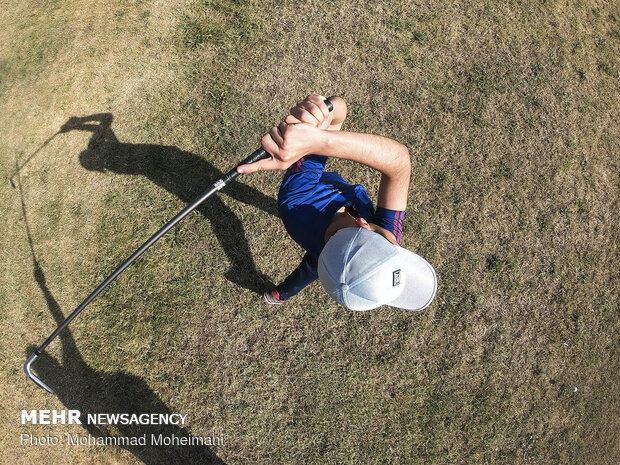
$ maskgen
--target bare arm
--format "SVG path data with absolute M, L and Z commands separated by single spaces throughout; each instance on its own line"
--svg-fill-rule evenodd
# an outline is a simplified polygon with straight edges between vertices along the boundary
M 409 153 L 407 147 L 389 138 L 377 135 L 346 132 L 330 132 L 325 134 L 323 145 L 316 153 L 327 156 L 355 161 L 375 169 L 381 173 L 381 178 L 377 202 L 378 206 L 394 210 L 406 210 L 411 168 Z
M 335 109 L 330 114 L 321 96 L 310 96 L 292 109 L 286 121 L 274 128 L 262 138 L 262 147 L 271 154 L 271 158 L 265 159 L 250 165 L 245 165 L 238 168 L 238 172 L 249 173 L 261 170 L 284 170 L 305 155 L 316 154 L 355 161 L 375 169 L 381 173 L 381 177 L 377 205 L 384 208 L 405 211 L 411 170 L 409 154 L 406 146 L 386 137 L 376 135 L 337 131 L 346 117 L 346 103 L 339 97 L 330 97 Z

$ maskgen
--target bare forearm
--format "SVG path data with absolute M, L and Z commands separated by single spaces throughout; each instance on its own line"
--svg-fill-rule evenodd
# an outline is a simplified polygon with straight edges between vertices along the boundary
M 377 205 L 386 208 L 396 210 L 406 210 L 411 167 L 410 158 L 407 147 L 394 140 L 378 135 L 342 132 L 323 131 L 323 136 L 317 143 L 317 153 L 331 157 L 351 160 L 363 164 L 379 171 L 382 175 L 378 194 Z
M 324 132 L 324 137 L 317 149 L 317 153 L 331 157 L 350 160 L 361 163 L 377 170 L 387 177 L 392 178 L 402 177 L 405 173 L 409 178 L 410 166 L 409 153 L 407 147 L 392 139 L 377 135 L 347 132 Z

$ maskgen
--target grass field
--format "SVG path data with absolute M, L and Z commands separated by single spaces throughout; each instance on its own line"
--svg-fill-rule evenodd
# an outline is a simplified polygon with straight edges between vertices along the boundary
M 93 463 L 550 464 L 620 464 L 620 360 L 619 287 L 620 15 L 617 2 L 537 0 L 434 2 L 319 0 L 291 2 L 245 0 L 7 1 L 0 10 L 0 268 L 0 408 L 2 464 Z M 189 201 L 258 146 L 261 135 L 284 117 L 295 101 L 312 92 L 343 95 L 350 107 L 346 130 L 383 134 L 407 144 L 412 155 L 412 179 L 403 244 L 427 258 L 438 272 L 439 290 L 433 306 L 414 314 L 388 307 L 368 313 L 352 313 L 333 303 L 316 283 L 282 307 L 265 306 L 260 293 L 295 268 L 303 252 L 286 234 L 274 205 L 281 174 L 268 171 L 241 178 L 211 199 L 153 247 L 80 315 L 38 361 L 35 369 L 58 394 L 51 397 L 28 381 L 21 368 L 27 357 L 116 266 Z M 20 433 L 135 436 L 154 432 L 178 435 L 223 434 L 224 445 L 209 447 L 21 446 Z M 161 428 L 81 425 L 20 425 L 20 409 L 74 409 L 94 413 L 187 413 L 187 425 Z M 376 196 L 378 175 L 351 163 L 332 161 L 330 167 Z

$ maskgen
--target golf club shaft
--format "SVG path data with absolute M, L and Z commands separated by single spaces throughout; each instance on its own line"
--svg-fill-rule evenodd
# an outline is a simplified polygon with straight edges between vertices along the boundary
M 38 349 L 41 353 L 61 331 L 101 292 L 119 275 L 151 246 L 173 227 L 214 193 L 221 189 L 239 175 L 235 168 L 219 179 L 209 188 L 153 235 L 128 258 L 107 278 L 75 309 Z M 239 164 L 249 164 L 269 156 L 265 150 L 260 148 Z
M 219 179 L 209 188 L 153 235 L 128 258 L 109 276 L 75 309 L 40 346 L 27 361 L 24 367 L 26 374 L 38 385 L 47 391 L 53 393 L 52 389 L 33 374 L 31 370 L 31 365 L 36 359 L 57 336 L 62 331 L 70 324 L 72 320 L 114 280 L 119 275 L 151 246 L 167 232 L 214 193 L 221 189 L 232 180 L 239 175 L 235 168 Z M 259 148 L 239 164 L 248 164 L 270 156 L 263 148 Z
M 24 366 L 24 369 L 28 377 L 41 387 L 51 393 L 54 392 L 47 385 L 33 374 L 31 370 L 31 365 L 36 359 L 57 336 L 65 328 L 70 324 L 73 319 L 119 275 L 151 246 L 167 232 L 214 193 L 220 190 L 239 175 L 237 171 L 238 166 L 252 163 L 270 157 L 269 153 L 260 147 L 226 174 L 215 182 L 211 187 L 204 192 L 153 235 L 128 258 L 107 278 L 70 314 L 30 357 Z M 329 100 L 324 100 L 330 112 L 334 109 Z

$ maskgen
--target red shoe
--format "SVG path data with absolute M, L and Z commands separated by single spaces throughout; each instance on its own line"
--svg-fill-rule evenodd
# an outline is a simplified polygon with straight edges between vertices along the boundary
M 275 288 L 274 290 L 266 292 L 265 292 L 263 296 L 267 304 L 276 305 L 280 305 L 285 301 L 281 300 L 280 301 L 280 296 L 277 290 Z

